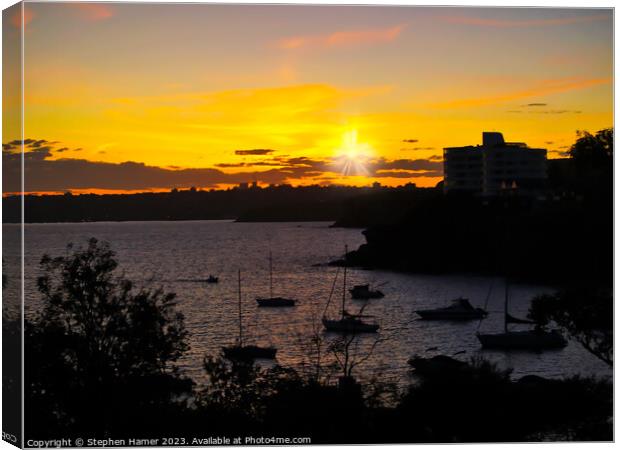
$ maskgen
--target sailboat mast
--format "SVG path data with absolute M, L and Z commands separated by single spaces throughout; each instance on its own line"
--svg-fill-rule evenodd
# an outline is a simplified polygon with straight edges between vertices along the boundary
M 505 284 L 505 289 L 504 320 L 504 332 L 507 333 L 508 331 L 508 291 L 509 289 L 508 284 L 508 280 L 506 277 Z
M 239 345 L 241 348 L 242 344 L 242 314 L 241 305 L 242 301 L 241 292 L 241 272 L 239 268 L 238 273 L 238 304 L 239 326 Z
M 347 260 L 346 262 L 348 251 L 348 246 L 345 245 L 345 249 L 344 268 L 343 284 L 342 303 L 342 316 L 344 319 L 345 315 L 345 306 L 346 292 L 347 264 Z
M 272 253 L 270 250 L 269 255 L 269 272 L 270 276 L 269 281 L 269 297 L 272 298 L 273 298 L 273 286 L 272 267 Z

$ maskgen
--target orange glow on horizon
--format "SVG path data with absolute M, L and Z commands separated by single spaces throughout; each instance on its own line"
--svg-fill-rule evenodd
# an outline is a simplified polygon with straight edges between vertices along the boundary
M 74 3 L 29 3 L 23 21 L 28 24 L 24 59 L 24 125 L 28 139 L 47 141 L 30 149 L 46 174 L 53 167 L 65 167 L 66 178 L 32 186 L 39 193 L 121 193 L 169 191 L 171 186 L 223 189 L 255 180 L 262 186 L 285 183 L 295 186 L 338 184 L 357 186 L 414 184 L 429 188 L 441 181 L 443 147 L 480 144 L 482 131 L 502 131 L 506 140 L 548 150 L 549 158 L 561 157 L 575 140 L 575 130 L 596 131 L 613 125 L 613 11 L 600 9 L 470 8 L 247 5 Z M 6 117 L 16 117 L 20 99 L 7 93 L 3 107 Z M 20 31 L 9 21 L 5 37 L 19 39 Z M 5 128 L 5 143 L 21 139 Z M 260 12 L 261 21 L 247 20 Z

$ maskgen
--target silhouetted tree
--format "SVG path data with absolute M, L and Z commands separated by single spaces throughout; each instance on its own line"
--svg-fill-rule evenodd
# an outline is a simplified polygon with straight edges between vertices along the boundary
M 116 274 L 118 264 L 109 245 L 92 238 L 85 249 L 68 247 L 67 255 L 53 258 L 46 255 L 41 260 L 42 275 L 38 278 L 38 288 L 44 300 L 42 312 L 26 324 L 26 392 L 28 396 L 28 409 L 34 429 L 43 433 L 62 430 L 89 430 L 103 434 L 112 430 L 118 432 L 123 419 L 134 416 L 133 429 L 139 428 L 140 418 L 152 417 L 160 406 L 167 409 L 173 402 L 173 397 L 191 389 L 191 383 L 178 375 L 173 364 L 188 347 L 182 314 L 175 310 L 175 295 L 158 290 L 134 289 L 130 281 Z
M 609 381 L 575 377 L 563 380 L 553 380 L 531 375 L 523 377 L 516 381 L 511 380 L 509 370 L 502 370 L 492 363 L 480 358 L 474 358 L 468 363 L 459 362 L 443 356 L 441 360 L 432 359 L 417 361 L 415 373 L 418 380 L 409 387 L 386 426 L 402 442 L 475 442 L 508 441 L 575 440 L 612 440 L 612 386 Z
M 586 168 L 606 167 L 611 165 L 613 154 L 613 128 L 608 128 L 597 131 L 594 135 L 586 131 L 577 131 L 578 139 L 571 147 L 568 153 L 576 162 L 580 166 Z
M 529 312 L 528 317 L 540 324 L 544 325 L 550 321 L 554 321 L 572 338 L 581 344 L 585 349 L 610 366 L 613 366 L 613 300 L 611 294 L 605 290 L 599 289 L 574 288 L 557 293 L 541 295 L 533 299 Z

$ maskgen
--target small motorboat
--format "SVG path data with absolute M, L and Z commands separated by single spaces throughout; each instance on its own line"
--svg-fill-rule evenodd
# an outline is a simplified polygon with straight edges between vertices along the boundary
M 488 315 L 487 311 L 481 308 L 474 308 L 466 298 L 458 298 L 453 300 L 450 306 L 435 309 L 417 310 L 416 312 L 423 320 L 467 320 L 482 319 Z
M 352 288 L 349 291 L 353 299 L 372 299 L 383 298 L 384 296 L 383 292 L 376 290 L 371 290 L 369 285 L 368 284 L 364 285 L 357 285 Z
M 558 331 L 554 330 L 549 331 L 538 328 L 538 329 L 519 331 L 507 331 L 503 333 L 489 334 L 482 334 L 478 333 L 477 336 L 483 348 L 510 350 L 529 350 L 538 351 L 546 349 L 559 349 L 563 348 L 567 345 L 567 341 Z
M 352 315 L 345 312 L 340 319 L 329 319 L 325 317 L 322 320 L 325 330 L 329 332 L 333 332 L 348 333 L 352 334 L 357 333 L 374 333 L 378 331 L 379 325 L 375 323 L 364 322 L 360 317 L 370 317 L 368 316 Z
M 206 280 L 207 283 L 211 283 L 212 284 L 217 283 L 219 282 L 219 278 L 215 276 L 211 275 L 209 275 L 209 276 Z
M 294 299 L 285 298 L 281 297 L 271 297 L 267 298 L 256 298 L 259 307 L 291 307 L 295 306 L 296 302 Z

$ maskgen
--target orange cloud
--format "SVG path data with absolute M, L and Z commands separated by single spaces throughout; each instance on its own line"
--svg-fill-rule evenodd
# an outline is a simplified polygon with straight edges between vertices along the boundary
M 543 26 L 564 25 L 578 23 L 585 23 L 595 21 L 609 19 L 611 16 L 606 14 L 588 16 L 547 19 L 517 20 L 511 20 L 491 19 L 472 17 L 461 16 L 447 17 L 443 17 L 442 20 L 449 23 L 503 28 L 530 27 Z
M 297 36 L 285 38 L 278 41 L 277 46 L 283 49 L 295 49 L 307 47 L 320 48 L 327 48 L 351 46 L 356 45 L 391 42 L 397 38 L 405 27 L 405 25 L 397 25 L 389 28 L 369 30 L 345 31 L 340 31 L 325 35 Z
M 432 106 L 439 108 L 448 108 L 476 106 L 483 106 L 506 102 L 514 100 L 563 92 L 582 89 L 597 85 L 608 84 L 611 82 L 611 78 L 594 78 L 590 79 L 572 78 L 563 78 L 559 79 L 546 80 L 531 88 L 499 95 L 490 96 L 457 100 L 433 104 Z
M 102 3 L 75 3 L 69 5 L 75 8 L 80 11 L 80 16 L 86 20 L 95 21 L 104 20 L 109 18 L 114 15 L 113 11 L 110 5 Z
M 22 15 L 22 10 L 20 9 L 12 16 L 11 21 L 12 25 L 18 28 L 21 28 L 22 24 L 25 26 L 33 20 L 34 14 L 31 9 L 24 7 L 23 10 L 23 18 Z

